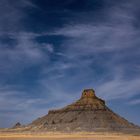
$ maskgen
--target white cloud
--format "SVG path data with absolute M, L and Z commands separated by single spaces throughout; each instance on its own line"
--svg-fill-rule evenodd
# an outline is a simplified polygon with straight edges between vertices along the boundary
M 47 49 L 50 53 L 53 53 L 54 51 L 53 45 L 51 44 L 47 44 L 46 43 L 42 44 L 43 47 Z
M 64 50 L 65 48 L 67 52 L 70 53 L 72 53 L 68 55 L 75 55 L 80 54 L 84 55 L 103 52 L 118 52 L 127 48 L 136 47 L 136 45 L 135 44 L 139 42 L 139 38 L 138 37 L 140 33 L 131 26 L 131 24 L 126 25 L 126 26 L 110 25 L 86 25 L 78 24 L 80 25 L 73 25 L 75 26 L 68 25 L 63 28 L 58 30 L 51 34 L 57 35 L 61 35 L 69 37 L 70 38 L 63 43 Z
M 140 99 L 137 99 L 129 101 L 128 105 L 129 104 L 132 105 L 136 105 L 140 104 Z
M 58 54 L 66 60 L 67 64 L 73 66 L 70 68 L 75 68 L 75 74 L 72 79 L 70 76 L 66 76 L 69 80 L 68 84 L 72 85 L 72 82 L 80 83 L 81 77 L 86 77 L 85 81 L 89 79 L 90 83 L 86 83 L 92 86 L 90 87 L 94 87 L 95 80 L 93 75 L 95 75 L 97 81 L 96 88 L 98 93 L 103 97 L 109 100 L 114 99 L 125 98 L 129 98 L 139 93 L 139 89 L 140 77 L 135 75 L 139 73 L 136 68 L 140 66 L 138 61 L 140 54 L 140 47 L 139 49 L 140 41 L 139 37 L 140 33 L 133 25 L 133 21 L 137 20 L 134 14 L 136 4 L 132 5 L 128 3 L 126 4 L 121 3 L 121 5 L 116 5 L 110 8 L 107 12 L 107 20 L 108 22 L 96 24 L 92 23 L 84 24 L 80 23 L 72 25 L 67 25 L 54 31 L 49 35 L 58 35 L 67 37 L 62 44 L 62 50 Z M 63 68 L 61 66 L 62 62 L 57 61 L 53 66 L 57 68 L 57 70 Z M 104 69 L 105 71 L 104 76 L 101 72 L 102 77 L 100 76 L 100 72 L 97 72 L 97 70 Z M 67 69 L 63 70 L 63 74 L 67 74 Z M 91 80 L 91 75 L 93 76 L 93 80 Z M 138 56 L 137 58 L 134 56 Z M 64 85 L 68 83 L 66 82 Z
M 7 43 L 6 45 L 1 43 L 0 46 L 0 72 L 3 73 L 9 73 L 10 70 L 12 74 L 13 73 L 17 73 L 17 72 L 22 70 L 23 68 L 27 67 L 41 63 L 43 63 L 45 60 L 46 64 L 49 60 L 49 59 L 48 55 L 50 51 L 53 53 L 53 48 L 51 44 L 41 44 L 36 41 L 34 37 L 34 33 L 33 35 L 26 33 L 19 33 L 21 34 L 14 35 L 14 39 L 16 42 L 17 43 L 13 46 L 9 46 L 11 45 Z M 48 52 L 44 51 L 44 46 L 46 46 L 48 51 Z
M 139 78 L 135 79 L 128 80 L 124 79 L 120 79 L 116 77 L 115 78 L 115 79 L 110 80 L 106 81 L 99 86 L 98 86 L 96 90 L 98 91 L 96 92 L 100 94 L 99 95 L 103 97 L 107 100 L 117 99 L 124 98 L 122 99 L 127 99 L 136 95 L 140 94 L 139 91 L 139 86 L 140 80 Z
M 35 8 L 36 6 L 29 0 L 24 0 L 12 1 L 12 5 L 10 0 L 1 0 L 0 7 L 1 18 L 0 19 L 0 32 L 7 32 L 5 33 L 12 32 L 18 32 L 19 30 L 23 30 L 23 24 L 22 20 L 28 15 L 25 14 L 27 14 L 25 10 L 25 8 L 30 7 Z

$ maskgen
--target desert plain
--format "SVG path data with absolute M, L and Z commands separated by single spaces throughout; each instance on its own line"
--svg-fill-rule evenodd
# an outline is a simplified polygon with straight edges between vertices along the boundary
M 53 133 L 53 132 L 51 133 L 0 133 L 0 140 L 140 140 L 140 135 L 120 134 L 122 133 L 92 133 L 94 132 L 90 133 L 85 132 L 73 133 L 55 133 L 57 132 Z

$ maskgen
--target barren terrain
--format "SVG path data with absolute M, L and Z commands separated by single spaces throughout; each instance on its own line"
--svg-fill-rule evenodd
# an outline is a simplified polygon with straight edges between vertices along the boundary
M 62 133 L 37 133 L 39 134 L 35 133 L 25 133 L 27 134 L 22 133 L 18 134 L 20 133 L 0 133 L 0 140 L 55 140 L 59 139 L 64 140 L 140 140 L 140 136 L 136 135 L 122 134 L 116 133 L 112 134 L 108 133 L 87 133 L 81 132 L 83 133 L 68 133 L 70 134 Z

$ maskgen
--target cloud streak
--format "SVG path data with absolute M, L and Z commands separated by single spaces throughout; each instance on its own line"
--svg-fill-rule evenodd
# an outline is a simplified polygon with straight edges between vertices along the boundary
M 140 103 L 140 99 L 136 99 L 131 101 L 130 100 L 129 104 L 134 105 L 139 105 Z

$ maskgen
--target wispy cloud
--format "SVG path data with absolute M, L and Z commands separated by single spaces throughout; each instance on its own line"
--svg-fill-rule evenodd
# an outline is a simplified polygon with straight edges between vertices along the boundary
M 25 34 L 21 34 L 15 39 L 16 43 L 14 46 L 10 46 L 10 43 L 4 44 L 1 43 L 0 46 L 1 46 L 0 49 L 0 72 L 3 73 L 9 73 L 9 69 L 12 72 L 17 72 L 17 70 L 21 70 L 22 68 L 27 67 L 38 64 L 39 63 L 43 63 L 44 60 L 45 62 L 49 61 L 49 57 L 48 56 L 50 52 L 53 52 L 53 46 L 50 44 L 46 43 L 40 44 L 32 38 L 28 38 L 28 34 L 25 38 Z
M 11 127 L 18 121 L 19 121 L 24 124 L 30 123 L 35 119 L 41 115 L 43 115 L 47 114 L 48 110 L 48 108 L 44 106 L 50 106 L 54 101 L 59 99 L 60 101 L 60 98 L 55 98 L 52 96 L 50 96 L 54 98 L 49 98 L 49 101 L 48 98 L 49 95 L 45 94 L 43 98 L 34 96 L 30 97 L 29 93 L 27 91 L 23 90 L 23 87 L 18 89 L 17 86 L 12 86 L 6 85 L 8 86 L 2 86 L 0 89 L 0 113 L 1 111 L 0 117 L 1 127 L 6 127 L 10 126 Z M 57 106 L 55 104 L 51 106 L 57 109 Z M 60 102 L 59 105 L 61 106 L 62 102 Z M 58 95 L 57 97 L 59 97 Z M 10 119 L 9 117 L 10 115 Z M 36 111 L 37 110 L 39 111 Z
M 134 96 L 140 94 L 139 91 L 139 86 L 140 80 L 139 78 L 133 79 L 127 81 L 124 79 L 120 79 L 116 77 L 116 79 L 109 80 L 104 83 L 103 83 L 97 88 L 97 92 L 107 100 L 117 99 L 121 98 L 122 99 L 126 99 Z
M 139 93 L 139 82 L 140 82 L 138 74 L 139 73 L 136 67 L 139 67 L 140 64 L 138 60 L 139 58 L 139 49 L 140 42 L 139 37 L 140 33 L 133 24 L 137 20 L 135 7 L 137 7 L 136 3 L 131 5 L 131 2 L 126 3 L 121 3 L 112 7 L 108 10 L 107 9 L 106 17 L 109 17 L 105 23 L 102 22 L 95 25 L 93 21 L 87 24 L 82 24 L 66 25 L 62 28 L 56 30 L 49 35 L 54 35 L 67 37 L 63 42 L 61 47 L 63 48 L 60 53 L 64 60 L 55 62 L 53 65 L 54 67 L 53 71 L 56 68 L 61 70 L 63 69 L 62 65 L 65 61 L 65 65 L 72 66 L 63 71 L 63 75 L 69 79 L 69 83 L 71 86 L 75 79 L 77 83 L 81 81 L 81 77 L 86 77 L 85 81 L 90 81 L 85 84 L 96 88 L 99 94 L 107 99 L 130 98 L 128 97 L 134 96 Z M 75 69 L 75 78 L 67 77 L 68 70 Z M 97 85 L 93 83 L 95 83 L 94 77 L 96 80 Z M 91 74 L 93 77 L 92 81 L 90 76 Z
M 6 74 L 10 73 L 11 70 L 11 74 L 15 72 L 15 73 L 19 70 L 20 72 L 20 69 L 25 67 L 25 65 L 37 63 L 43 56 L 43 50 L 41 53 L 40 45 L 33 39 L 37 36 L 36 35 L 35 33 L 29 33 L 25 31 L 25 26 L 23 21 L 27 16 L 27 9 L 33 8 L 37 8 L 35 4 L 34 4 L 29 0 L 20 0 L 16 2 L 15 1 L 11 4 L 11 0 L 2 0 L 0 6 L 0 11 L 1 15 L 0 22 L 0 72 L 1 74 L 6 73 Z
M 13 32 L 17 32 L 21 30 L 24 30 L 23 25 L 24 23 L 21 21 L 27 16 L 26 14 L 26 10 L 24 9 L 28 8 L 32 8 L 36 6 L 29 0 L 20 0 L 16 2 L 14 1 L 11 5 L 11 1 L 9 0 L 1 0 L 0 9 L 1 16 L 0 21 L 0 32 L 6 32 L 4 33 Z
M 127 104 L 134 105 L 139 105 L 140 103 L 140 99 L 136 99 L 131 101 Z

